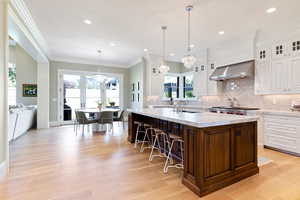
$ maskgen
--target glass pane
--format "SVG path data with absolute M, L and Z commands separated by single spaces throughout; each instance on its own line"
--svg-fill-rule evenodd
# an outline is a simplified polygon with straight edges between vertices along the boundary
M 106 97 L 106 102 L 105 100 L 106 105 L 112 107 L 116 107 L 120 106 L 120 84 L 118 79 L 114 78 L 107 78 L 106 83 L 105 81 Z
M 164 96 L 168 98 L 177 98 L 178 96 L 178 78 L 179 77 L 175 76 L 166 75 L 164 78 Z
M 94 76 L 86 76 L 86 107 L 89 108 L 97 108 L 98 104 L 98 102 L 101 102 L 101 82 L 105 81 L 104 80 L 104 77 L 100 75 L 96 75 Z
M 184 98 L 193 98 L 195 97 L 193 93 L 193 75 L 188 75 L 184 77 Z
M 81 108 L 80 91 L 80 76 L 78 75 L 64 75 L 64 117 L 64 121 L 74 120 L 75 118 L 75 110 Z

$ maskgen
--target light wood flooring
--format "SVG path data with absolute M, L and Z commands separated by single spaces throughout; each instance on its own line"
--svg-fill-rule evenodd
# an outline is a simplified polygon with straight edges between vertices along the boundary
M 9 177 L 0 186 L 0 200 L 8 200 L 109 200 L 188 200 L 199 199 L 194 193 L 181 184 L 181 171 L 177 169 L 171 169 L 169 174 L 163 174 L 162 169 L 164 159 L 157 158 L 152 162 L 148 162 L 149 151 L 141 153 L 126 141 L 127 132 L 120 126 L 115 125 L 114 133 L 98 134 L 88 133 L 76 136 L 71 126 L 54 128 L 47 130 L 33 131 L 14 142 L 10 147 L 11 155 L 11 165 Z M 260 174 L 254 176 L 202 198 L 206 200 L 300 200 L 300 158 L 295 157 L 269 150 L 260 149 L 258 153 L 275 161 L 260 168 Z

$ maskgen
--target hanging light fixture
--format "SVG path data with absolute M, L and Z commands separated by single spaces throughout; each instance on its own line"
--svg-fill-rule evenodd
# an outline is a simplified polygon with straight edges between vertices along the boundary
M 161 63 L 159 67 L 159 72 L 162 73 L 167 73 L 170 69 L 170 68 L 166 63 L 166 34 L 167 26 L 162 26 L 161 29 L 162 27 L 163 37 L 163 57 Z
M 182 59 L 182 61 L 185 67 L 188 68 L 192 68 L 196 62 L 197 61 L 196 56 L 195 58 L 192 54 L 191 56 L 191 52 L 190 35 L 190 15 L 193 8 L 193 7 L 194 6 L 190 5 L 186 7 L 186 11 L 188 12 L 188 44 L 187 53 Z

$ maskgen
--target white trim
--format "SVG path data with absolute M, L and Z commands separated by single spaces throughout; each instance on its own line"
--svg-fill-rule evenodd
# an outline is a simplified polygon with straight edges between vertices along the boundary
M 53 121 L 49 122 L 50 127 L 57 127 L 61 125 L 59 121 Z
M 43 53 L 41 54 L 45 54 L 47 55 L 49 54 L 48 47 L 47 43 L 38 27 L 35 22 L 28 8 L 23 0 L 11 0 L 11 4 L 14 8 L 20 17 L 27 28 L 27 29 L 35 39 L 41 48 Z
M 32 34 L 26 26 L 22 21 L 22 17 L 21 19 L 18 15 L 20 13 L 16 13 L 15 9 L 9 5 L 8 7 L 8 11 L 10 19 L 11 19 L 22 32 L 40 56 L 36 57 L 32 55 L 37 61 L 38 62 L 42 62 L 49 63 L 48 58 L 47 56 L 42 49 L 41 49 L 39 44 Z M 15 37 L 14 39 L 16 39 Z
M 117 78 L 120 82 L 120 97 L 119 95 L 120 101 L 120 108 L 123 109 L 125 108 L 124 101 L 124 85 L 125 87 L 124 78 L 124 74 L 118 73 L 112 73 L 92 71 L 68 70 L 70 69 L 58 69 L 57 72 L 57 89 L 58 93 L 57 108 L 57 118 L 60 125 L 65 123 L 61 117 L 59 117 L 63 115 L 63 107 L 62 109 L 63 103 L 62 93 L 63 91 L 63 83 L 62 76 L 64 73 L 80 75 L 104 75 L 113 77 Z
M 127 66 L 129 67 L 127 68 L 130 68 L 138 64 L 143 62 L 143 58 L 139 58 L 133 62 Z
M 6 161 L 3 161 L 0 165 L 0 181 L 2 181 L 7 177 L 8 173 L 8 166 Z
M 82 59 L 73 58 L 75 59 L 56 58 L 51 58 L 52 63 L 53 62 L 57 62 L 73 64 L 83 64 L 97 66 L 109 67 L 120 68 L 126 69 L 130 67 L 126 65 L 119 65 L 110 63 L 106 63 L 99 61 L 89 61 Z

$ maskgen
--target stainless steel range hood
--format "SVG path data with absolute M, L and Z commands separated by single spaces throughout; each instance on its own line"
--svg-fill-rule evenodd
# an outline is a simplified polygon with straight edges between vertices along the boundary
M 210 77 L 210 80 L 221 81 L 227 80 L 230 79 L 244 78 L 249 77 L 254 75 L 254 61 L 252 60 L 250 61 L 243 62 L 241 63 L 233 64 L 216 68 L 216 69 Z

